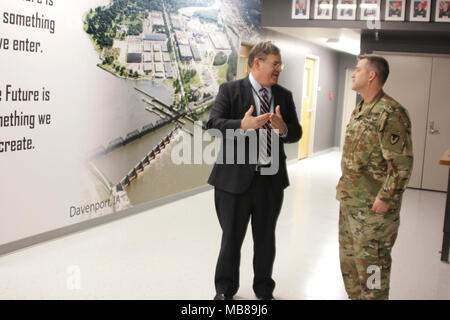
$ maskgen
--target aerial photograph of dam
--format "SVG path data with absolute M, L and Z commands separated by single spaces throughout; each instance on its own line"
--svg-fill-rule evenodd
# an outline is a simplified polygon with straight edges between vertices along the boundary
M 220 84 L 235 79 L 240 42 L 255 43 L 259 41 L 260 31 L 261 0 L 240 1 L 231 0 L 112 0 L 107 5 L 91 8 L 84 16 L 84 29 L 98 55 L 100 62 L 95 67 L 103 73 L 101 93 L 107 97 L 107 104 L 99 108 L 103 124 L 98 143 L 87 155 L 88 168 L 98 187 L 98 197 L 119 196 L 122 200 L 119 210 L 189 190 L 206 184 L 213 164 L 201 163 L 174 164 L 171 158 L 172 149 L 184 139 L 193 139 L 193 133 L 201 129 L 205 134 L 205 126 Z

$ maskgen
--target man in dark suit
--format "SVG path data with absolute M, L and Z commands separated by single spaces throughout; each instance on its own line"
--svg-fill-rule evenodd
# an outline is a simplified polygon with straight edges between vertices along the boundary
M 273 299 L 274 281 L 271 276 L 275 255 L 275 226 L 283 201 L 283 190 L 289 185 L 283 144 L 296 142 L 300 139 L 302 131 L 298 119 L 291 92 L 277 84 L 279 75 L 283 68 L 279 49 L 270 42 L 263 42 L 256 45 L 250 53 L 248 63 L 251 69 L 249 76 L 243 79 L 229 82 L 220 86 L 207 126 L 213 134 L 222 138 L 221 151 L 207 183 L 215 186 L 215 205 L 222 232 L 221 247 L 215 273 L 216 300 L 232 299 L 239 287 L 240 251 L 250 217 L 254 244 L 254 253 L 253 266 L 254 270 L 253 289 L 258 299 Z

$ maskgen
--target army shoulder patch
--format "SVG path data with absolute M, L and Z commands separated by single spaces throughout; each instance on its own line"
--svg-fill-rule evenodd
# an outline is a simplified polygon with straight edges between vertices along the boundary
M 405 141 L 407 137 L 408 132 L 408 128 L 406 124 L 398 113 L 396 112 L 390 114 L 383 125 L 382 140 L 382 147 L 390 151 L 398 153 L 402 152 L 405 145 Z
M 399 142 L 400 138 L 400 136 L 394 133 L 392 133 L 390 137 L 390 144 L 393 145 L 397 144 Z

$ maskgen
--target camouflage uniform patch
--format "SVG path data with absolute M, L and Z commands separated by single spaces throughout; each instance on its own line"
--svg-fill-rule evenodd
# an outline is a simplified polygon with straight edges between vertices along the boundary
M 346 132 L 341 164 L 342 174 L 337 187 L 337 198 L 341 203 L 340 221 L 339 225 L 341 268 L 347 292 L 351 299 L 387 299 L 389 291 L 390 258 L 390 252 L 397 235 L 401 202 L 402 196 L 411 175 L 413 162 L 411 131 L 411 125 L 407 111 L 398 103 L 382 91 L 370 102 L 357 105 L 351 116 Z M 367 287 L 364 281 L 369 276 L 366 270 L 369 265 L 382 266 L 381 289 L 377 291 L 367 291 Z M 389 214 L 377 214 L 370 210 L 377 197 L 389 204 Z M 377 259 L 375 252 L 382 253 Z
M 386 118 L 387 124 L 383 125 L 382 137 L 382 145 L 388 150 L 397 153 L 401 153 L 405 145 L 406 141 L 409 131 L 407 124 L 403 121 L 401 117 L 398 113 L 394 113 L 391 117 Z

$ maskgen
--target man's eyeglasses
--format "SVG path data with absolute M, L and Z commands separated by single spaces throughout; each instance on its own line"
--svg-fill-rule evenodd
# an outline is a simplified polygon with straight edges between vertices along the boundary
M 282 71 L 285 67 L 285 65 L 283 63 L 279 62 L 272 62 L 271 64 L 274 69 L 280 68 Z M 259 58 L 260 61 L 266 62 L 266 59 L 261 59 Z
M 273 64 L 272 62 L 272 67 L 273 65 L 274 69 L 277 69 L 279 67 L 282 71 L 285 67 L 285 65 L 283 63 L 275 62 Z

